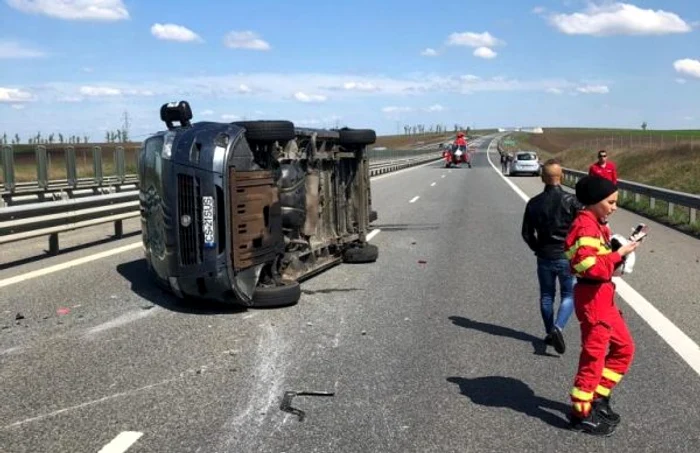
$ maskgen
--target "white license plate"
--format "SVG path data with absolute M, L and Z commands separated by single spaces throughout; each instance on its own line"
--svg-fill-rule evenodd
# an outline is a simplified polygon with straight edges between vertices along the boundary
M 214 213 L 214 200 L 212 196 L 202 196 L 202 227 L 204 238 L 204 247 L 211 248 L 215 247 Z

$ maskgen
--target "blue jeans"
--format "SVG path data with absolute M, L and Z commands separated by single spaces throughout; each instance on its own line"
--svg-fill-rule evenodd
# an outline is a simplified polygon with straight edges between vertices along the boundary
M 537 272 L 540 289 L 540 305 L 542 318 L 545 326 L 546 334 L 556 325 L 562 332 L 573 311 L 573 289 L 575 281 L 575 277 L 571 274 L 568 260 L 564 259 L 557 259 L 551 260 L 537 257 Z M 561 303 L 557 314 L 556 323 L 554 320 L 554 313 L 553 306 L 556 294 L 556 283 L 557 279 L 559 280 L 561 296 Z

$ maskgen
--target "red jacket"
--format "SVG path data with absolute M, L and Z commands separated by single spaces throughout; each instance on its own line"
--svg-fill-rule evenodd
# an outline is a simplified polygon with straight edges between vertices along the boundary
M 467 146 L 467 144 L 466 140 L 462 137 L 458 137 L 454 142 L 455 145 L 460 146 Z
M 612 252 L 609 245 L 611 233 L 609 227 L 600 223 L 594 214 L 587 210 L 583 210 L 576 217 L 570 228 L 565 241 L 566 256 L 570 263 L 571 271 L 578 277 L 593 280 L 608 281 L 612 279 L 615 266 L 621 262 L 622 258 L 618 252 Z
M 589 167 L 589 175 L 602 177 L 611 180 L 615 184 L 617 184 L 617 170 L 615 164 L 609 161 L 605 163 L 605 167 L 602 167 L 597 161 Z

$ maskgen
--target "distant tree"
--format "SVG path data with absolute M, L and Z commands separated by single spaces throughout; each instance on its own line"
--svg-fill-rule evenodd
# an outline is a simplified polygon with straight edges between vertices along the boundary
M 28 140 L 28 144 L 31 144 L 29 145 L 33 144 L 34 140 L 33 138 L 29 138 Z
M 15 134 L 15 142 L 16 144 L 20 144 L 21 142 L 20 136 L 17 134 Z
M 54 135 L 55 134 L 51 133 L 48 138 L 48 142 L 49 144 L 53 144 L 54 140 Z
M 83 139 L 84 139 L 84 143 L 88 143 L 89 141 L 89 136 L 84 136 Z
M 59 133 L 58 136 L 60 145 L 61 144 L 65 143 L 64 142 L 64 137 L 62 133 Z
M 646 131 L 647 127 L 647 125 L 646 121 L 644 121 L 641 126 L 642 130 Z
M 107 131 L 105 137 L 105 141 L 108 142 L 110 141 L 110 131 Z
M 5 133 L 3 133 L 2 140 L 2 144 L 7 145 L 7 134 Z
M 115 137 L 117 142 L 121 142 L 122 140 L 122 130 L 117 130 L 115 133 Z

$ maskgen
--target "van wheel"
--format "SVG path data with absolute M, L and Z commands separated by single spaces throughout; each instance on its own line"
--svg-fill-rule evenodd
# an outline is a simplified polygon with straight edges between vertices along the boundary
M 300 284 L 296 281 L 284 280 L 280 286 L 262 287 L 257 287 L 253 295 L 251 306 L 255 308 L 271 308 L 295 305 L 299 300 L 301 296 Z
M 286 142 L 295 138 L 295 128 L 293 123 L 289 121 L 269 120 L 262 120 L 260 121 L 245 121 L 233 122 L 232 124 L 240 126 L 246 129 L 246 137 L 249 141 L 268 142 Z
M 350 147 L 363 146 L 371 144 L 376 142 L 376 132 L 371 129 L 351 129 L 345 128 L 339 130 L 339 142 L 341 146 Z
M 360 246 L 352 246 L 344 251 L 343 258 L 345 263 L 366 263 L 375 262 L 378 258 L 378 247 L 375 245 L 367 243 Z

